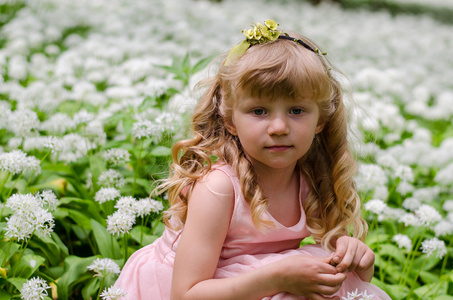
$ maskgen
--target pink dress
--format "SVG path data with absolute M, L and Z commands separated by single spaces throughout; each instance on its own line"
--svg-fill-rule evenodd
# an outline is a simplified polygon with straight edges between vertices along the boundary
M 285 227 L 273 218 L 270 213 L 265 213 L 264 219 L 271 220 L 277 225 L 270 231 L 262 232 L 255 228 L 251 218 L 250 208 L 241 191 L 239 180 L 230 166 L 224 165 L 216 167 L 229 176 L 233 184 L 235 197 L 234 209 L 228 232 L 221 253 L 217 269 L 213 278 L 221 278 L 232 277 L 255 269 L 288 256 L 304 254 L 322 257 L 330 254 L 317 245 L 307 245 L 300 248 L 300 242 L 311 234 L 306 227 L 306 219 L 302 206 L 302 202 L 306 197 L 309 191 L 308 185 L 301 175 L 300 194 L 301 217 L 298 223 L 290 227 Z M 119 287 L 127 291 L 126 300 L 169 300 L 170 296 L 173 263 L 180 233 L 166 228 L 162 236 L 153 243 L 137 251 L 129 258 L 114 286 Z M 373 300 L 386 299 L 391 299 L 388 295 L 377 287 L 360 279 L 353 271 L 348 276 L 341 288 L 335 295 L 347 298 L 349 292 L 365 292 L 369 295 L 374 294 Z M 293 299 L 303 300 L 307 298 L 286 293 L 280 293 L 271 297 L 263 298 L 275 300 L 281 299 L 288 300 Z

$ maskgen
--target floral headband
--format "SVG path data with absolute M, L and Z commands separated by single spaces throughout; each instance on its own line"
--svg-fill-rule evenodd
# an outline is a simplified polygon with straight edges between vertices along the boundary
M 301 45 L 307 49 L 319 55 L 325 55 L 328 53 L 322 52 L 318 49 L 314 49 L 306 43 L 300 39 L 290 37 L 287 33 L 283 33 L 281 30 L 277 30 L 279 25 L 273 20 L 269 19 L 262 24 L 257 22 L 253 25 L 251 29 L 241 31 L 247 37 L 240 43 L 231 48 L 229 52 L 224 65 L 228 66 L 232 60 L 233 61 L 237 59 L 243 55 L 247 49 L 256 44 L 262 44 L 273 41 L 277 39 L 284 39 L 291 40 Z

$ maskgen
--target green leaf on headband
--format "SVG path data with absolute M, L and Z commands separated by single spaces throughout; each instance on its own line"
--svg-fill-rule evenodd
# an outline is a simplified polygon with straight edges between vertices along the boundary
M 250 47 L 250 43 L 246 40 L 243 40 L 242 42 L 232 47 L 229 52 L 225 62 L 225 66 L 227 66 L 229 65 L 231 61 L 233 61 L 237 59 L 244 54 L 246 50 Z

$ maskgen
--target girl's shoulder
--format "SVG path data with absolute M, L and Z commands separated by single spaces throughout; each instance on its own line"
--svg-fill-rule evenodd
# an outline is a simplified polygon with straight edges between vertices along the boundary
M 230 176 L 235 176 L 233 170 L 229 165 L 223 164 L 216 164 L 203 178 L 199 183 L 205 186 L 208 190 L 214 194 L 221 196 L 234 196 L 234 187 Z

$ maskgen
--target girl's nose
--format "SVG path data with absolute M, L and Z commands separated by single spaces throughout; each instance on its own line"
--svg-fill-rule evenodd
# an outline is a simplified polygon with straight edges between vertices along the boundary
M 278 116 L 271 119 L 268 128 L 268 134 L 271 135 L 285 135 L 289 133 L 289 128 L 287 123 L 284 117 L 283 117 Z

